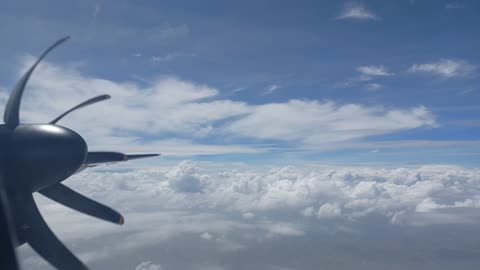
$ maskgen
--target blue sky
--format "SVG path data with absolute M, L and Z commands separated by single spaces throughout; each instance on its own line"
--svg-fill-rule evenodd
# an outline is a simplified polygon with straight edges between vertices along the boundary
M 10 90 L 19 76 L 49 44 L 68 34 L 73 38 L 49 55 L 33 74 L 22 101 L 21 122 L 47 122 L 80 102 L 99 94 L 110 93 L 113 99 L 70 114 L 58 123 L 81 133 L 91 150 L 115 150 L 131 153 L 162 152 L 162 157 L 88 169 L 66 180 L 66 185 L 121 212 L 127 222 L 122 227 L 105 224 L 34 194 L 44 217 L 59 238 L 92 269 L 150 270 L 321 269 L 477 269 L 479 264 L 480 155 L 479 56 L 480 2 L 471 0 L 277 1 L 3 1 L 0 10 L 0 107 L 4 106 Z M 17 249 L 23 269 L 52 269 L 26 245 Z
M 160 127 L 153 132 L 123 130 L 113 127 L 106 133 L 117 138 L 127 133 L 143 146 L 133 151 L 153 150 L 165 153 L 167 158 L 176 158 L 151 141 L 174 139 L 186 140 L 196 146 L 246 147 L 251 150 L 192 153 L 190 157 L 205 160 L 251 161 L 262 163 L 295 163 L 299 162 L 397 164 L 447 163 L 474 166 L 480 161 L 478 72 L 480 40 L 478 34 L 480 4 L 475 1 L 288 1 L 208 1 L 81 1 L 69 3 L 58 1 L 27 2 L 23 1 L 10 1 L 3 4 L 0 13 L 2 44 L 0 70 L 0 87 L 9 90 L 16 80 L 26 55 L 36 55 L 51 42 L 68 33 L 73 38 L 68 44 L 54 52 L 47 60 L 53 67 L 67 68 L 81 74 L 83 79 L 100 79 L 119 84 L 134 84 L 139 93 L 165 78 L 175 78 L 174 86 L 185 81 L 194 85 L 193 93 L 203 86 L 216 91 L 193 100 L 194 105 L 211 102 L 223 102 L 222 108 L 211 106 L 210 114 L 221 114 L 216 119 L 198 120 L 199 125 L 188 128 L 207 130 L 201 135 L 191 136 L 191 129 Z M 48 89 L 41 81 L 49 81 L 55 78 L 42 76 L 41 69 L 26 96 L 35 91 L 35 87 Z M 360 106 L 360 110 L 351 110 L 352 116 L 342 112 L 343 106 Z M 108 92 L 115 98 L 116 91 L 112 88 L 98 91 Z M 321 115 L 329 101 L 334 108 Z M 235 113 L 228 112 L 229 105 L 239 107 Z M 150 114 L 154 122 L 160 109 Z M 340 119 L 324 123 L 321 118 Z M 419 115 L 413 111 L 420 108 L 424 111 Z M 59 111 L 68 106 L 57 106 Z M 294 118 L 286 121 L 288 114 Z M 30 99 L 33 104 L 41 101 Z

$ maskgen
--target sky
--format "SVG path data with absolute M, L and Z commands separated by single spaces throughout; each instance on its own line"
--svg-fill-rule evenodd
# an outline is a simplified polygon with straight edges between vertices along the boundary
M 131 153 L 161 153 L 163 157 L 85 171 L 66 183 L 125 212 L 128 224 L 118 229 L 71 212 L 37 196 L 47 222 L 95 269 L 323 269 L 474 269 L 478 262 L 477 242 L 480 200 L 478 196 L 480 149 L 479 35 L 480 3 L 472 0 L 348 1 L 76 1 L 3 1 L 0 10 L 0 107 L 4 105 L 15 82 L 46 47 L 67 34 L 73 38 L 50 54 L 34 73 L 26 89 L 21 109 L 23 123 L 45 123 L 78 103 L 99 94 L 109 93 L 113 99 L 75 112 L 58 122 L 82 134 L 91 150 L 113 150 Z M 35 269 L 41 261 L 26 247 L 19 249 L 26 269 Z M 118 235 L 131 241 L 123 246 L 118 242 Z M 70 226 L 73 219 L 83 226 Z

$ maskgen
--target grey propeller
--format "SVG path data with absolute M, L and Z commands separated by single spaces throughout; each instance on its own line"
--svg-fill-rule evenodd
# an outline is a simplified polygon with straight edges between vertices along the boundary
M 5 269 L 14 270 L 18 269 L 18 265 L 14 248 L 13 243 L 14 241 L 12 231 L 11 216 L 8 199 L 7 199 L 3 182 L 3 179 L 0 179 L 0 254 L 3 256 L 0 256 L 0 269 Z
M 111 96 L 107 94 L 103 94 L 105 95 L 100 95 L 83 102 L 76 106 L 70 109 L 48 123 L 51 124 L 55 124 L 61 119 L 68 114 L 76 110 L 84 107 L 101 101 L 106 100 L 111 98 Z
M 65 246 L 53 233 L 45 222 L 40 213 L 31 193 L 26 194 L 17 194 L 17 211 L 20 211 L 16 220 L 17 224 L 21 231 L 21 235 L 36 252 L 58 269 L 87 270 L 88 268 L 70 251 Z
M 6 106 L 4 116 L 5 125 L 0 125 L 0 157 L 0 171 L 5 171 L 4 179 L 0 177 L 0 269 L 17 270 L 18 265 L 13 247 L 20 245 L 26 242 L 41 256 L 58 269 L 86 270 L 87 268 L 52 232 L 42 217 L 33 198 L 32 192 L 38 192 L 51 199 L 75 210 L 97 218 L 118 224 L 124 224 L 124 218 L 116 211 L 106 206 L 78 193 L 61 183 L 70 176 L 86 168 L 102 164 L 155 156 L 157 154 L 126 155 L 122 153 L 110 152 L 88 152 L 86 143 L 80 135 L 67 128 L 55 124 L 69 113 L 84 107 L 110 98 L 110 95 L 100 95 L 83 102 L 60 115 L 47 124 L 19 124 L 19 110 L 24 89 L 32 73 L 44 57 L 52 50 L 70 38 L 66 37 L 56 42 L 43 52 L 36 62 L 31 66 L 18 82 L 11 93 Z M 10 225 L 15 225 L 13 230 Z
M 39 191 L 43 195 L 55 201 L 73 209 L 88 215 L 104 220 L 114 223 L 122 225 L 124 224 L 124 219 L 121 214 L 114 210 L 87 197 L 78 193 L 66 186 L 60 183 L 57 183 Z

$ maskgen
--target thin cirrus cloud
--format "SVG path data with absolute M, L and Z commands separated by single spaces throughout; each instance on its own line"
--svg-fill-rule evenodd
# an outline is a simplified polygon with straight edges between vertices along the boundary
M 180 156 L 234 153 L 257 153 L 269 150 L 257 145 L 265 142 L 278 141 L 277 145 L 292 143 L 298 147 L 326 145 L 364 139 L 374 135 L 388 134 L 410 129 L 436 126 L 435 116 L 424 106 L 401 109 L 386 109 L 381 107 L 356 104 L 339 104 L 333 101 L 303 100 L 294 99 L 279 103 L 267 103 L 256 105 L 243 102 L 219 98 L 219 90 L 208 86 L 172 77 L 159 77 L 146 86 L 141 86 L 131 82 L 116 82 L 86 75 L 75 67 L 60 66 L 45 61 L 31 79 L 22 107 L 21 116 L 25 122 L 46 122 L 70 107 L 86 99 L 99 94 L 109 93 L 114 97 L 106 104 L 99 104 L 69 115 L 61 123 L 81 133 L 92 148 L 138 151 L 158 151 Z M 385 69 L 368 67 L 362 71 L 372 74 L 386 74 Z M 26 70 L 33 57 L 26 57 L 23 62 L 21 70 Z M 207 139 L 213 143 L 207 144 L 195 143 L 199 139 Z M 269 89 L 276 89 L 280 86 L 272 85 Z M 229 143 L 224 144 L 226 138 Z
M 273 93 L 282 87 L 276 84 L 272 84 L 274 85 L 270 85 L 266 91 L 262 93 L 264 94 L 262 95 L 269 95 Z
M 357 66 L 356 71 L 360 74 L 356 76 L 343 81 L 336 84 L 337 87 L 351 87 L 360 85 L 365 83 L 365 82 L 374 80 L 376 78 L 386 77 L 395 75 L 393 73 L 388 71 L 386 67 L 382 65 L 366 65 L 362 66 Z M 384 88 L 382 84 L 375 82 L 371 82 L 363 85 L 367 90 L 371 91 L 375 91 Z
M 357 71 L 361 73 L 362 75 L 367 76 L 390 76 L 394 74 L 389 72 L 388 72 L 386 68 L 382 65 L 374 66 L 376 65 L 369 65 L 367 66 L 361 66 L 357 67 Z
M 457 77 L 463 77 L 471 75 L 475 71 L 476 67 L 464 60 L 452 59 L 442 59 L 435 62 L 426 63 L 420 64 L 415 64 L 411 66 L 407 71 L 413 73 L 418 73 L 429 74 L 441 77 L 447 79 Z
M 362 3 L 358 2 L 349 2 L 344 5 L 344 6 L 341 12 L 340 13 L 336 18 L 336 19 L 341 20 L 345 19 L 364 20 L 380 20 L 380 17 L 363 5 Z

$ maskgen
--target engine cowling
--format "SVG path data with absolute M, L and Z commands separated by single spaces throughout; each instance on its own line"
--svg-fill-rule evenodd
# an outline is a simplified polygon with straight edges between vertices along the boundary
M 55 183 L 61 182 L 77 171 L 83 163 L 87 154 L 87 145 L 83 138 L 75 132 L 67 128 L 61 126 L 46 124 L 31 124 L 17 126 L 11 135 L 10 156 L 8 163 L 12 170 L 8 170 L 14 173 L 14 179 L 33 192 Z

